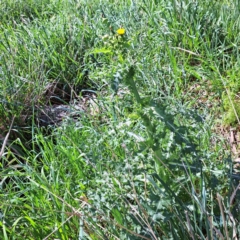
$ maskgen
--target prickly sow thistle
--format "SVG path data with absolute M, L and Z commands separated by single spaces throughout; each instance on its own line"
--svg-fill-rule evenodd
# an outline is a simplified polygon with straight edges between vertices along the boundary
M 124 35 L 125 33 L 125 29 L 124 28 L 120 28 L 117 30 L 117 34 L 120 35 Z

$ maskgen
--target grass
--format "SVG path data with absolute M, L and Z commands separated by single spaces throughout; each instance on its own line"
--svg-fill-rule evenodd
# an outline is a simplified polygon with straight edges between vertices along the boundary
M 0 204 L 0 239 L 238 239 L 240 234 L 239 223 L 239 174 L 232 164 L 235 157 L 231 152 L 231 146 L 217 129 L 222 128 L 226 133 L 231 126 L 238 130 L 239 116 L 238 102 L 239 84 L 239 4 L 237 0 L 221 1 L 145 1 L 113 1 L 85 0 L 69 1 L 61 0 L 41 1 L 11 1 L 0 2 L 0 120 L 2 148 L 1 153 Z M 68 108 L 68 112 L 59 124 L 52 117 L 51 125 L 42 127 L 38 116 L 48 108 L 54 110 Z M 122 35 L 116 32 L 121 28 L 126 29 Z

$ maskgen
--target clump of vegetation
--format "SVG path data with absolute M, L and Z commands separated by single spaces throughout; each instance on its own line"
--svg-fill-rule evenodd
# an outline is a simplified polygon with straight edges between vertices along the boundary
M 1 158 L 0 199 L 0 239 L 188 239 L 238 239 L 240 234 L 239 201 L 239 177 L 233 165 L 231 152 L 228 142 L 217 132 L 216 124 L 221 124 L 223 129 L 233 125 L 239 114 L 238 99 L 238 73 L 239 17 L 237 1 L 174 1 L 101 1 L 97 0 L 85 1 L 32 1 L 13 0 L 0 2 L 0 97 Z M 43 127 L 38 124 L 40 115 L 46 120 Z
M 240 110 L 239 105 L 239 90 L 240 90 L 238 78 L 239 78 L 239 71 L 235 65 L 234 68 L 230 69 L 226 74 L 226 77 L 222 79 L 223 84 L 224 88 L 225 91 L 223 91 L 222 96 L 224 111 L 223 117 L 224 123 L 225 125 L 230 126 L 234 126 L 239 123 Z
M 224 123 L 228 126 L 232 125 L 233 126 L 234 126 L 239 123 L 240 109 L 240 103 L 235 94 L 231 94 L 230 97 L 225 94 L 223 96 L 223 102 L 225 111 L 224 118 Z

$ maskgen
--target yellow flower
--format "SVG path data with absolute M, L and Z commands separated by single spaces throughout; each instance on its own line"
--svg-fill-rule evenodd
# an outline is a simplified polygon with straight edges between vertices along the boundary
M 124 35 L 125 33 L 125 29 L 123 28 L 119 28 L 117 31 L 118 34 L 120 35 Z

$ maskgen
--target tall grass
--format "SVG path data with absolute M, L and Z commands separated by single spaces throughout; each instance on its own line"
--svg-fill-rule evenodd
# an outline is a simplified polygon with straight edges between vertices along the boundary
M 216 124 L 229 127 L 238 124 L 238 58 L 239 24 L 238 1 L 162 1 L 65 1 L 1 1 L 0 6 L 0 80 L 0 114 L 3 145 L 1 153 L 0 206 L 1 239 L 201 239 L 239 239 L 239 177 L 233 169 L 231 152 L 227 142 L 216 131 Z M 76 102 L 85 102 L 85 113 L 76 110 L 74 117 L 64 118 L 60 125 L 39 128 L 36 124 L 37 110 L 62 104 L 74 106 Z M 10 132 L 9 127 L 13 118 L 11 141 L 4 142 L 5 135 Z M 119 27 L 127 31 L 122 35 L 117 34 Z

